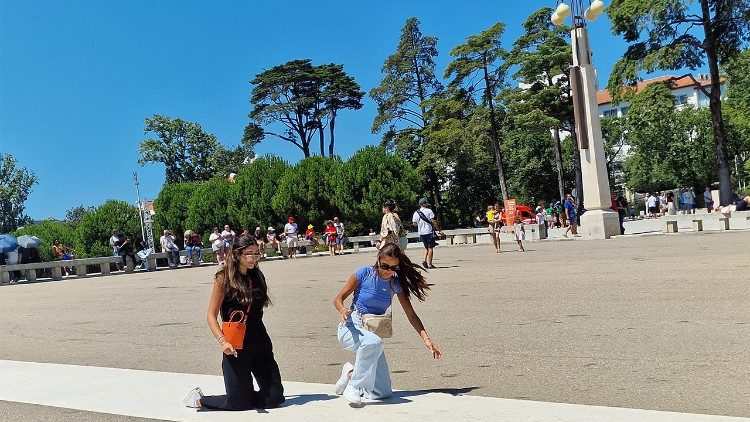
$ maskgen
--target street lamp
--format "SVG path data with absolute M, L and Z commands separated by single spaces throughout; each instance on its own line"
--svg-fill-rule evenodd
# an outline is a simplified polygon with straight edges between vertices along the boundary
M 573 62 L 570 71 L 571 92 L 573 101 L 577 144 L 580 150 L 585 213 L 580 217 L 581 232 L 585 237 L 595 239 L 606 239 L 621 232 L 617 213 L 611 210 L 611 196 L 596 96 L 597 77 L 592 62 L 586 21 L 593 21 L 604 11 L 605 7 L 601 0 L 571 0 L 567 1 L 558 0 L 556 9 L 551 18 L 552 23 L 558 26 L 563 24 L 568 16 L 572 15 L 573 27 L 571 31 Z

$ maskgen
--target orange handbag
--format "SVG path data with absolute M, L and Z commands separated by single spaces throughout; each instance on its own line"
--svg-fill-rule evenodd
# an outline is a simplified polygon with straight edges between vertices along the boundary
M 243 346 L 246 329 L 246 322 L 250 309 L 250 305 L 248 305 L 247 311 L 237 310 L 232 311 L 229 316 L 228 321 L 222 323 L 222 332 L 226 340 L 232 345 L 235 350 L 242 350 Z

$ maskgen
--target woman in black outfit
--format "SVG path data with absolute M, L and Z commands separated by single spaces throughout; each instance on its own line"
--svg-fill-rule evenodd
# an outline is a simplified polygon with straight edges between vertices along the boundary
M 192 407 L 221 410 L 246 410 L 256 408 L 275 408 L 285 401 L 279 369 L 273 355 L 271 340 L 262 321 L 263 308 L 270 305 L 267 286 L 264 276 L 258 267 L 260 253 L 257 241 L 250 235 L 236 240 L 226 253 L 226 264 L 217 271 L 207 313 L 207 319 L 210 330 L 218 342 L 223 354 L 222 368 L 227 395 L 217 396 L 204 396 L 199 388 L 194 389 L 184 401 L 186 406 Z M 231 312 L 237 310 L 245 312 L 250 308 L 242 350 L 236 350 L 226 341 L 217 318 L 220 312 L 222 321 L 228 321 Z M 258 383 L 259 391 L 254 390 L 253 375 Z

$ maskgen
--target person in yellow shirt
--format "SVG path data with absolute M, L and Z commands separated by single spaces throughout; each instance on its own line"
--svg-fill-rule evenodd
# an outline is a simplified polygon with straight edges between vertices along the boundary
M 486 217 L 487 215 L 488 228 L 493 244 L 496 250 L 496 252 L 500 252 L 499 244 L 499 240 L 497 234 L 497 224 L 494 207 L 490 204 L 487 208 Z

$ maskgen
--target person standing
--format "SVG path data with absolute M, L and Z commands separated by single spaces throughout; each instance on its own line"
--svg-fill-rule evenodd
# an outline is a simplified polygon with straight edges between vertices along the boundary
M 337 230 L 334 225 L 334 222 L 330 220 L 325 221 L 326 226 L 323 232 L 326 244 L 329 250 L 331 256 L 335 256 L 335 252 L 337 247 Z
M 525 229 L 524 224 L 520 217 L 516 216 L 514 222 L 514 233 L 517 243 L 519 247 L 519 252 L 524 252 L 523 242 L 525 239 Z
M 712 211 L 714 203 L 710 187 L 706 187 L 704 192 L 703 194 L 705 206 L 709 213 Z
M 400 218 L 396 213 L 397 207 L 395 203 L 391 201 L 385 201 L 382 206 L 383 217 L 381 221 L 380 236 L 377 248 L 383 247 L 386 243 L 394 243 L 398 245 L 400 242 L 400 238 L 403 231 L 403 225 Z
M 653 194 L 649 194 L 648 198 L 647 199 L 647 207 L 651 218 L 656 218 L 659 216 L 658 199 L 655 193 Z
M 293 216 L 289 216 L 288 221 L 284 228 L 284 232 L 287 249 L 287 254 L 289 258 L 297 258 L 296 254 L 297 242 L 298 230 L 298 226 Z
M 333 304 L 339 315 L 341 321 L 337 330 L 337 336 L 340 344 L 345 350 L 356 353 L 355 364 L 347 362 L 343 366 L 341 375 L 335 386 L 335 393 L 342 396 L 354 406 L 360 406 L 362 397 L 372 400 L 384 399 L 392 395 L 392 385 L 388 366 L 384 352 L 382 338 L 366 328 L 363 318 L 386 315 L 386 311 L 392 307 L 393 296 L 396 295 L 410 323 L 434 359 L 439 359 L 443 354 L 442 350 L 432 341 L 423 324 L 412 305 L 411 295 L 423 302 L 429 287 L 418 266 L 411 262 L 396 243 L 387 242 L 380 248 L 375 265 L 362 267 L 349 277 L 343 288 L 333 300 Z M 349 307 L 345 306 L 344 302 L 353 292 L 353 300 Z
M 422 198 L 418 200 L 419 209 L 413 215 L 412 221 L 413 225 L 417 227 L 420 240 L 423 244 L 425 249 L 422 264 L 423 268 L 436 268 L 433 263 L 434 248 L 437 244 L 435 240 L 436 235 L 437 223 L 434 212 L 430 209 L 430 204 L 426 198 Z
M 213 287 L 206 316 L 211 333 L 216 339 L 223 354 L 222 369 L 226 391 L 226 395 L 204 396 L 199 386 L 192 390 L 184 400 L 186 407 L 238 411 L 256 408 L 275 408 L 285 401 L 283 386 L 278 365 L 274 357 L 272 343 L 262 319 L 263 309 L 271 304 L 265 278 L 257 263 L 261 257 L 256 240 L 252 237 L 241 237 L 236 239 L 232 247 L 227 250 L 226 265 L 220 268 L 215 275 Z M 242 348 L 238 350 L 225 338 L 217 317 L 220 316 L 222 321 L 230 321 L 232 313 L 240 313 L 247 318 Z M 256 381 L 260 390 L 254 390 L 253 377 Z
M 498 233 L 497 221 L 495 217 L 495 213 L 493 205 L 488 205 L 486 212 L 486 217 L 488 224 L 488 230 L 490 234 L 493 245 L 497 253 L 501 252 L 500 251 L 500 245 Z
M 578 237 L 577 226 L 577 218 L 576 205 L 574 200 L 571 194 L 566 194 L 566 198 L 563 204 L 565 211 L 566 218 L 568 225 L 564 233 L 564 237 L 567 237 L 567 233 L 570 231 L 573 236 Z
M 616 199 L 618 208 L 617 209 L 621 235 L 624 235 L 625 231 L 624 225 L 624 221 L 626 217 L 628 208 L 628 202 L 621 193 Z
M 339 217 L 334 217 L 333 224 L 337 231 L 336 246 L 336 253 L 343 254 L 343 250 L 345 233 L 345 229 L 344 224 L 340 222 Z

